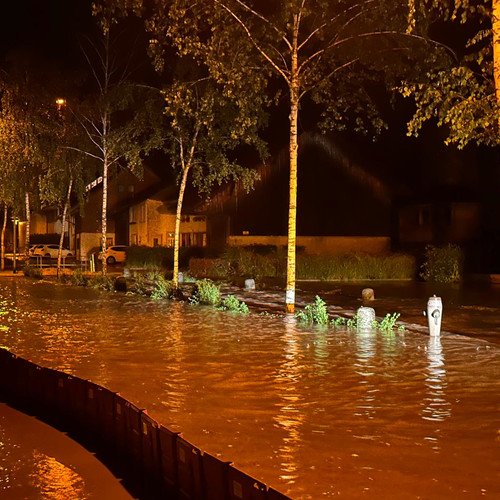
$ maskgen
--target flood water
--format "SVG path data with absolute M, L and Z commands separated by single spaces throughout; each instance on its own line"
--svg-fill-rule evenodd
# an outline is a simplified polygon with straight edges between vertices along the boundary
M 297 326 L 290 319 L 252 315 L 245 317 L 180 303 L 157 303 L 145 298 L 17 279 L 2 279 L 0 285 L 0 344 L 42 365 L 84 377 L 119 392 L 173 430 L 181 430 L 188 441 L 217 456 L 233 461 L 239 468 L 296 499 L 318 499 L 341 495 L 348 498 L 457 498 L 500 497 L 500 346 L 483 340 L 450 334 L 436 340 L 412 331 L 391 334 L 363 333 Z

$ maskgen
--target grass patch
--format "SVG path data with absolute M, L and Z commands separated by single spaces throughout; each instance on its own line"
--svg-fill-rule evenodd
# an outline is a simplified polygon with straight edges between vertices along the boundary
M 462 277 L 464 257 L 462 249 L 456 245 L 449 244 L 443 247 L 437 247 L 430 245 L 426 246 L 425 253 L 425 260 L 422 266 L 420 275 L 425 281 L 429 281 L 443 283 L 451 283 L 461 281 Z

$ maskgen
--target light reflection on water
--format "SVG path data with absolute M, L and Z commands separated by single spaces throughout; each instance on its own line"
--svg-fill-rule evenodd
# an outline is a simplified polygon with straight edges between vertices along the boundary
M 39 363 L 88 378 L 123 394 L 173 430 L 182 430 L 188 440 L 222 458 L 234 460 L 238 467 L 296 498 L 316 498 L 340 494 L 351 498 L 366 494 L 385 497 L 397 490 L 399 497 L 453 498 L 464 494 L 479 495 L 483 489 L 492 496 L 499 492 L 500 452 L 499 448 L 500 358 L 497 346 L 465 337 L 446 337 L 437 340 L 410 332 L 388 335 L 302 328 L 292 320 L 254 316 L 247 318 L 178 303 L 160 304 L 142 298 L 18 280 L 0 281 L 0 303 L 9 313 L 0 317 L 0 343 Z

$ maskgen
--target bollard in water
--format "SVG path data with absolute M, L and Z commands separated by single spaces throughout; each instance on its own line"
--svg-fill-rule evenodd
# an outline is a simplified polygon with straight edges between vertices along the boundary
M 245 284 L 244 286 L 245 290 L 255 290 L 255 283 L 254 279 L 247 279 L 245 280 Z
M 360 307 L 357 311 L 357 330 L 373 330 L 373 324 L 375 320 L 375 310 L 370 307 Z
M 362 290 L 362 300 L 365 301 L 371 301 L 375 299 L 375 297 L 374 290 L 371 288 L 366 288 Z
M 424 311 L 424 315 L 426 315 L 428 320 L 429 331 L 429 335 L 433 337 L 436 336 L 440 336 L 442 313 L 443 308 L 441 298 L 435 295 L 428 299 L 427 307 L 427 311 Z

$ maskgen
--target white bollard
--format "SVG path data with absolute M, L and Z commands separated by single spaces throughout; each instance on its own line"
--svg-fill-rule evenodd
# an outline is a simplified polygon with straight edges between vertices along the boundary
M 357 311 L 357 329 L 366 331 L 367 330 L 373 330 L 373 324 L 375 320 L 375 310 L 370 307 L 360 307 Z
M 245 282 L 244 286 L 245 290 L 255 290 L 255 283 L 254 279 L 246 279 Z
M 443 308 L 441 298 L 435 295 L 428 299 L 426 317 L 427 315 L 429 330 L 429 335 L 433 337 L 440 336 L 441 327 L 442 315 Z
M 181 284 L 184 282 L 184 276 L 182 272 L 178 272 L 178 283 Z

